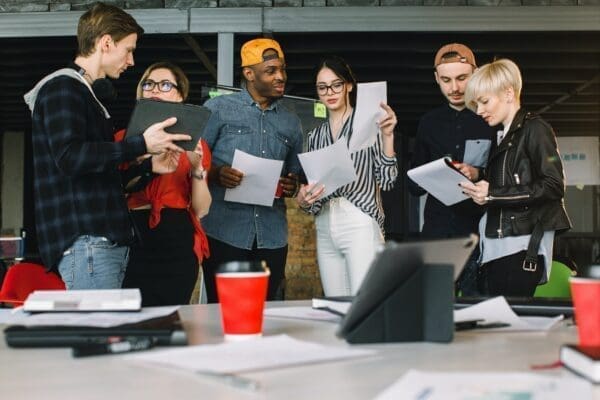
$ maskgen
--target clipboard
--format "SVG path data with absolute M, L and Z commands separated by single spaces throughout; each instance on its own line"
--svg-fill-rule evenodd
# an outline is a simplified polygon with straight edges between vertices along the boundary
M 409 170 L 407 173 L 408 177 L 445 205 L 449 206 L 470 198 L 462 192 L 462 190 L 458 184 L 462 182 L 467 182 L 470 180 L 456 168 L 449 157 L 444 157 L 439 159 Z
M 193 140 L 187 141 L 178 141 L 174 143 L 187 151 L 193 151 L 201 137 L 205 127 L 211 115 L 211 111 L 207 107 L 184 103 L 163 101 L 150 99 L 138 99 L 127 128 L 126 136 L 130 136 L 142 134 L 148 127 L 158 122 L 161 122 L 168 118 L 173 117 L 177 117 L 177 122 L 164 130 L 169 133 L 181 133 L 191 135 Z
M 342 321 L 336 334 L 351 343 L 418 342 L 418 341 L 449 342 L 453 339 L 454 329 L 453 311 L 454 299 L 454 281 L 459 275 L 477 243 L 477 236 L 473 235 L 468 238 L 463 238 L 417 242 L 393 243 L 387 247 L 376 257 Z

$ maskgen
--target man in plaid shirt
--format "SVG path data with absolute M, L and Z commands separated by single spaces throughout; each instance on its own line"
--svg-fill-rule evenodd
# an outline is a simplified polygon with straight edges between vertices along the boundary
M 36 224 L 40 254 L 47 267 L 59 271 L 68 289 L 95 289 L 120 288 L 128 260 L 129 246 L 134 236 L 124 195 L 123 180 L 118 168 L 119 163 L 133 160 L 147 153 L 155 154 L 139 165 L 132 173 L 147 180 L 152 177 L 152 172 L 160 173 L 173 172 L 181 149 L 172 143 L 176 140 L 190 140 L 189 135 L 170 135 L 163 130 L 176 122 L 174 117 L 149 127 L 142 135 L 127 138 L 118 144 L 113 141 L 113 126 L 108 112 L 102 103 L 99 87 L 109 85 L 108 77 L 115 79 L 134 63 L 133 56 L 138 36 L 144 31 L 131 16 L 118 7 L 97 3 L 80 17 L 78 28 L 78 54 L 72 67 L 59 70 L 42 79 L 24 98 L 32 111 L 32 130 Z

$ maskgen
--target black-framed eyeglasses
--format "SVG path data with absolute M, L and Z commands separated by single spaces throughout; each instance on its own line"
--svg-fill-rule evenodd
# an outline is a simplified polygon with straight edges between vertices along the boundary
M 149 91 L 153 90 L 158 84 L 158 87 L 159 91 L 164 92 L 169 92 L 174 88 L 178 89 L 178 86 L 174 83 L 168 80 L 163 80 L 159 82 L 150 79 L 146 79 L 142 84 L 141 87 L 143 91 Z
M 331 89 L 332 93 L 336 94 L 341 93 L 344 87 L 345 83 L 344 81 L 339 80 L 333 82 L 329 85 L 321 84 L 317 84 L 316 87 L 317 93 L 320 95 L 326 95 L 329 89 Z

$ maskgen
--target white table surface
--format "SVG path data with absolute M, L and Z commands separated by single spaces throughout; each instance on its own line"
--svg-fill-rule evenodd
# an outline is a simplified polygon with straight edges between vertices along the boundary
M 557 360 L 560 344 L 576 342 L 576 328 L 566 323 L 548 333 L 488 333 L 477 331 L 458 332 L 451 344 L 416 343 L 382 344 L 365 346 L 379 351 L 377 356 L 352 360 L 285 368 L 242 375 L 261 381 L 262 390 L 255 392 L 234 388 L 212 379 L 177 370 L 170 370 L 126 362 L 118 355 L 100 356 L 78 359 L 71 358 L 70 349 L 8 349 L 3 339 L 0 344 L 0 391 L 2 398 L 14 400 L 21 399 L 97 399 L 101 400 L 124 399 L 200 400 L 239 399 L 371 399 L 412 368 L 430 371 L 489 371 L 532 372 L 530 366 L 536 364 L 549 364 Z M 335 337 L 336 325 L 332 323 L 301 320 L 266 318 L 264 324 L 264 335 L 286 334 L 299 339 L 341 346 L 346 346 L 345 342 Z M 219 309 L 214 305 L 183 306 L 180 312 L 192 344 L 217 343 L 222 341 Z M 539 372 L 555 376 L 572 376 L 569 372 L 560 367 Z M 306 302 L 272 302 L 268 307 L 310 305 Z M 600 387 L 594 387 L 594 399 L 600 400 Z

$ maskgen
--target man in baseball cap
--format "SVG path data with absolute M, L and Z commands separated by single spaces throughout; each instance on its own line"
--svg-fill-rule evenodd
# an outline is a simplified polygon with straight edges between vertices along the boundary
M 447 103 L 426 113 L 421 119 L 419 123 L 411 167 L 416 167 L 443 157 L 451 157 L 457 167 L 472 181 L 481 180 L 482 170 L 486 165 L 492 140 L 495 136 L 496 129 L 490 128 L 483 119 L 466 108 L 464 96 L 466 86 L 470 77 L 476 68 L 475 54 L 465 45 L 457 43 L 443 45 L 434 56 L 434 77 Z M 425 205 L 422 236 L 429 238 L 461 237 L 478 232 L 478 223 L 484 210 L 472 202 L 464 201 L 452 206 L 446 206 L 432 196 L 428 196 Z M 476 284 L 475 280 L 470 280 L 461 287 L 463 294 L 475 294 Z M 411 181 L 408 188 L 412 194 L 420 196 L 427 192 Z
M 257 38 L 247 42 L 241 47 L 242 89 L 239 93 L 213 98 L 204 104 L 213 112 L 204 132 L 204 137 L 212 151 L 213 166 L 209 175 L 209 187 L 213 198 L 210 213 L 201 220 L 208 237 L 211 256 L 202 263 L 208 301 L 216 302 L 215 272 L 219 265 L 228 261 L 244 260 L 253 261 L 266 261 L 270 270 L 268 300 L 282 300 L 279 294 L 285 274 L 285 267 L 287 255 L 287 224 L 284 198 L 275 198 L 272 206 L 236 203 L 225 201 L 224 196 L 226 189 L 238 187 L 244 178 L 244 172 L 231 167 L 236 149 L 257 157 L 285 161 L 279 182 L 282 197 L 296 197 L 300 167 L 297 156 L 302 150 L 302 132 L 299 118 L 281 104 L 287 78 L 283 51 L 275 40 L 268 38 Z

